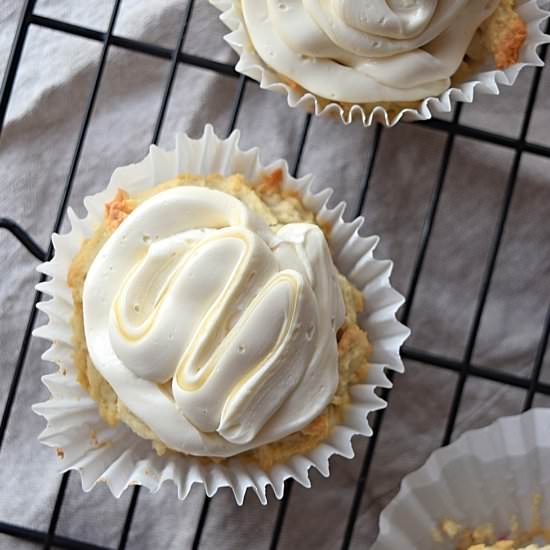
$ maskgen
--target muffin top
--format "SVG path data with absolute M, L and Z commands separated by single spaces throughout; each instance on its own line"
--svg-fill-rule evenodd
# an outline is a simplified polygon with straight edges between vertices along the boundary
M 118 225 L 92 262 L 83 287 L 83 315 L 87 349 L 93 364 L 131 411 L 149 426 L 168 447 L 188 454 L 227 457 L 282 438 L 305 427 L 328 405 L 338 385 L 338 356 L 336 332 L 344 321 L 344 303 L 324 232 L 315 224 L 295 223 L 271 227 L 234 195 L 203 187 L 187 186 L 167 189 L 143 201 Z
M 255 50 L 265 63 L 306 90 L 326 99 L 354 103 L 367 103 L 379 101 L 413 101 L 440 94 L 450 86 L 452 76 L 459 67 L 476 31 L 484 20 L 492 14 L 498 4 L 498 0 L 410 0 L 269 0 L 239 0 L 249 36 Z

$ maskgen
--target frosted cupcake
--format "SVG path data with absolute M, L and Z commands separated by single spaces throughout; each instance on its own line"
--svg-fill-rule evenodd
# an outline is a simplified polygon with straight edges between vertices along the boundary
M 110 425 L 122 420 L 138 435 L 149 440 L 160 455 L 169 450 L 216 460 L 238 455 L 265 468 L 316 447 L 341 420 L 343 407 L 348 403 L 350 386 L 367 378 L 370 347 L 366 333 L 357 325 L 357 314 L 363 310 L 363 295 L 335 269 L 324 233 L 299 198 L 280 189 L 281 171 L 274 171 L 254 189 L 240 175 L 199 177 L 184 175 L 132 196 L 120 188 L 113 200 L 106 203 L 103 222 L 83 244 L 71 264 L 68 277 L 75 309 L 73 321 L 76 366 L 79 381 L 98 403 L 100 414 Z
M 79 469 L 86 488 L 104 479 L 117 495 L 130 484 L 143 484 L 156 491 L 167 478 L 175 482 L 183 499 L 194 482 L 203 482 L 209 495 L 222 486 L 231 486 L 239 503 L 250 486 L 264 503 L 267 484 L 281 497 L 285 478 L 293 477 L 307 486 L 312 465 L 328 476 L 328 458 L 333 454 L 353 456 L 351 438 L 356 434 L 371 435 L 366 416 L 385 404 L 374 393 L 376 386 L 389 386 L 384 369 L 403 370 L 398 348 L 409 332 L 394 317 L 402 299 L 388 284 L 390 264 L 371 258 L 377 239 L 359 237 L 360 219 L 348 225 L 341 219 L 342 209 L 326 207 L 327 193 L 313 194 L 307 179 L 295 180 L 284 163 L 263 169 L 255 151 L 239 151 L 234 133 L 227 141 L 217 140 L 209 126 L 200 141 L 181 136 L 176 152 L 153 151 L 143 162 L 117 170 L 107 190 L 84 201 L 89 215 L 81 221 L 71 214 L 73 229 L 67 236 L 54 236 L 55 258 L 40 269 L 54 278 L 39 287 L 55 299 L 39 305 L 49 314 L 50 322 L 36 332 L 54 343 L 44 357 L 59 364 L 59 372 L 43 377 L 53 399 L 33 408 L 49 420 L 41 441 L 56 448 L 64 469 Z
M 401 117 L 410 120 L 427 119 L 428 97 L 435 110 L 444 108 L 435 98 L 445 103 L 444 94 L 470 81 L 479 80 L 488 87 L 495 86 L 496 73 L 518 63 L 529 29 L 522 13 L 530 20 L 541 17 L 536 4 L 512 0 L 432 0 L 387 2 L 383 0 L 210 0 L 223 12 L 222 19 L 232 31 L 225 39 L 241 56 L 236 69 L 260 81 L 262 86 L 287 92 L 290 106 L 302 103 L 317 112 L 339 114 L 345 123 L 360 117 L 367 124 L 374 118 L 389 124 Z

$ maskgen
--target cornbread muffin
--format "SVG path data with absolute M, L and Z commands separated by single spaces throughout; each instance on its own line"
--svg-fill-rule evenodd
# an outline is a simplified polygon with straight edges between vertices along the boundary
M 392 118 L 405 108 L 417 109 L 425 98 L 439 96 L 448 89 L 465 81 L 480 69 L 503 69 L 517 62 L 520 49 L 527 35 L 527 26 L 516 10 L 516 0 L 422 0 L 413 3 L 402 1 L 388 3 L 384 0 L 340 0 L 336 2 L 322 2 L 318 0 L 290 0 L 286 2 L 271 0 L 210 0 L 218 8 L 231 16 L 224 19 L 233 30 L 238 27 L 246 38 L 244 50 L 255 54 L 274 76 L 300 95 L 313 94 L 322 109 L 333 102 L 341 106 L 347 119 L 352 106 L 357 105 L 368 113 L 378 106 L 383 107 Z M 245 39 L 235 39 L 231 34 L 227 41 L 233 45 Z
M 257 186 L 252 186 L 239 175 L 224 177 L 217 175 L 202 177 L 185 174 L 131 197 L 122 187 L 113 199 L 105 204 L 103 221 L 83 244 L 71 263 L 67 281 L 72 293 L 75 314 L 72 318 L 74 358 L 78 381 L 97 403 L 101 417 L 112 426 L 122 421 L 143 438 L 151 440 L 153 447 L 159 455 L 169 452 L 183 452 L 169 446 L 158 433 L 128 406 L 96 367 L 91 357 L 90 344 L 85 325 L 84 291 L 87 277 L 96 259 L 108 253 L 106 243 L 126 219 L 141 205 L 150 205 L 178 189 L 187 189 L 191 199 L 199 204 L 203 197 L 201 189 L 219 192 L 211 206 L 217 208 L 222 193 L 238 200 L 276 235 L 285 235 L 292 223 L 302 229 L 307 223 L 320 227 L 326 236 L 331 228 L 317 221 L 313 213 L 303 205 L 297 193 L 281 189 L 281 172 L 277 170 L 267 174 Z M 192 452 L 206 462 L 221 462 L 232 456 L 256 463 L 266 471 L 275 464 L 287 461 L 292 455 L 304 453 L 318 446 L 342 419 L 346 406 L 350 401 L 350 387 L 367 378 L 370 347 L 366 333 L 357 324 L 357 315 L 363 310 L 363 296 L 342 274 L 336 274 L 334 280 L 342 302 L 342 320 L 336 328 L 334 317 L 326 323 L 319 321 L 316 331 L 335 334 L 337 382 L 328 402 L 317 415 L 303 427 L 283 437 L 254 446 L 248 443 L 250 437 L 244 431 L 254 419 L 249 419 L 241 426 L 237 421 L 227 422 L 228 437 L 239 444 L 244 440 L 246 450 L 238 453 L 221 452 L 207 430 L 202 430 L 200 442 L 205 452 Z M 156 359 L 162 364 L 164 349 L 157 346 L 154 358 L 143 359 L 144 367 L 138 366 L 128 379 L 134 383 L 135 373 L 151 365 L 157 368 Z M 308 340 L 295 346 L 298 364 L 302 353 L 306 358 L 309 339 L 316 342 L 309 329 L 305 333 Z M 167 380 L 159 375 L 156 386 L 173 400 L 171 385 L 174 379 Z M 187 323 L 186 304 L 180 304 L 180 308 L 171 318 L 174 322 L 169 327 L 177 325 L 180 319 Z M 196 426 L 202 423 L 202 413 L 192 401 L 189 410 L 197 414 Z M 268 391 L 256 412 L 259 416 L 272 397 Z M 241 344 L 238 351 L 245 357 L 251 344 L 249 340 L 247 346 Z M 327 389 L 324 382 L 319 385 L 318 394 L 326 395 Z M 154 243 L 157 236 L 144 234 L 142 238 Z M 138 276 L 131 270 L 124 283 Z M 140 316 L 143 312 L 136 306 L 131 315 Z M 242 386 L 234 385 L 230 389 L 230 397 Z M 115 307 L 112 314 L 117 324 L 119 312 Z M 184 380 L 180 385 L 184 390 L 191 382 Z M 199 273 L 208 283 L 209 272 Z M 181 217 L 192 216 L 194 212 L 182 212 Z M 195 384 L 208 386 L 208 381 L 200 380 Z M 245 402 L 251 392 L 244 392 L 242 398 Z M 210 239 L 209 234 L 192 237 Z M 165 219 L 153 220 L 153 222 L 162 225 Z M 239 362 L 234 362 L 231 368 L 239 369 Z M 198 346 L 197 357 L 205 351 Z M 263 331 L 259 331 L 257 340 L 262 340 Z M 193 338 L 201 338 L 202 328 Z M 274 394 L 280 388 L 273 382 Z M 316 261 L 322 253 L 318 252 L 314 256 Z M 154 302 L 154 308 L 165 307 Z M 188 246 L 178 241 L 175 246 Z M 214 329 L 212 338 L 219 338 Z M 102 301 L 99 291 L 97 301 Z M 227 404 L 221 414 L 226 414 Z M 227 323 L 235 323 L 229 317 Z M 122 350 L 128 352 L 121 342 Z M 168 258 L 176 255 L 173 251 Z M 282 377 L 280 384 L 286 383 Z M 212 246 L 218 246 L 214 240 Z M 153 399 L 150 406 L 154 408 Z

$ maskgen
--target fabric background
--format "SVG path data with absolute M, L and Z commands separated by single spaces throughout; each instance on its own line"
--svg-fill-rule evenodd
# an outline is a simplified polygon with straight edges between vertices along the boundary
M 0 143 L 0 216 L 9 216 L 24 226 L 43 248 L 47 247 L 102 44 L 31 26 Z M 512 150 L 458 137 L 455 142 L 433 234 L 411 314 L 412 346 L 460 360 L 463 353 L 513 157 Z M 550 293 L 550 159 L 525 154 L 473 359 L 475 364 L 527 376 L 532 366 Z M 363 213 L 366 218 L 364 233 L 381 235 L 377 256 L 395 260 L 393 283 L 403 294 L 407 291 L 421 232 L 441 163 L 446 134 L 417 125 L 404 124 L 384 131 Z M 82 214 L 82 197 L 104 188 L 114 168 L 140 159 L 147 153 L 169 69 L 169 62 L 111 47 L 69 203 Z M 406 374 L 397 379 L 353 535 L 352 549 L 363 548 L 375 539 L 378 514 L 396 492 L 402 477 L 422 464 L 441 441 L 457 374 L 409 361 Z M 44 421 L 32 413 L 29 406 L 48 397 L 39 377 L 53 368 L 39 359 L 47 344 L 33 338 L 25 362 L 23 374 L 0 457 L 0 520 L 46 531 L 60 480 L 52 451 L 36 442 Z M 357 439 L 355 460 L 334 459 L 329 481 L 314 473 L 312 490 L 294 486 L 279 548 L 337 549 L 342 536 L 367 442 Z M 348 201 L 347 218 L 354 217 L 365 176 L 374 130 L 316 119 L 312 123 L 299 173 L 314 172 L 318 187 L 332 186 L 335 200 Z M 0 403 L 3 408 L 33 299 L 37 261 L 6 232 L 0 232 Z M 172 147 L 176 130 L 198 136 L 208 121 L 223 135 L 228 124 L 238 81 L 180 64 L 160 140 L 161 146 Z M 305 114 L 288 108 L 284 97 L 263 91 L 253 84 L 248 86 L 238 121 L 244 147 L 259 145 L 264 160 L 294 159 Z M 202 489 L 196 487 L 185 502 L 178 502 L 170 485 L 156 495 L 141 493 L 128 544 L 131 549 L 190 547 L 203 499 Z M 267 548 L 279 505 L 275 500 L 264 508 L 250 495 L 239 509 L 229 492 L 223 491 L 212 501 L 200 548 L 207 549 Z M 84 495 L 77 474 L 72 474 L 56 533 L 112 547 L 117 545 L 131 493 L 116 501 L 103 485 Z M 114 33 L 173 48 L 186 6 L 185 0 L 125 0 Z M 524 70 L 516 86 L 495 97 L 483 96 L 463 110 L 462 123 L 517 137 L 534 70 Z M 486 424 L 500 416 L 520 412 L 525 391 L 471 378 L 467 383 L 455 433 Z M 184 50 L 221 61 L 234 60 L 232 51 L 222 40 L 225 29 L 207 0 L 197 0 Z M 107 28 L 112 1 L 38 0 L 36 12 L 100 30 Z M 545 70 L 528 139 L 550 146 L 550 71 Z M 0 74 L 4 70 L 23 0 L 3 0 L 0 6 Z M 0 534 L 0 550 L 35 547 Z M 550 382 L 550 353 L 541 377 Z

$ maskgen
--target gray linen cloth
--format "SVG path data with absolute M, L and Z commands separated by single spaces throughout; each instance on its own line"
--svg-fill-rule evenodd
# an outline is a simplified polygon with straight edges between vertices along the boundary
M 43 248 L 47 247 L 100 54 L 102 44 L 32 26 L 28 36 L 0 144 L 0 212 L 22 224 Z M 514 156 L 514 150 L 456 137 L 434 229 L 410 317 L 412 347 L 461 360 Z M 525 154 L 520 163 L 518 181 L 473 356 L 474 364 L 524 376 L 530 374 L 550 294 L 550 159 Z M 381 235 L 377 256 L 394 260 L 393 284 L 405 294 L 416 259 L 420 236 L 441 164 L 447 135 L 418 125 L 405 124 L 384 131 L 364 207 L 364 233 Z M 169 70 L 169 62 L 112 46 L 68 203 L 82 214 L 82 197 L 104 188 L 114 168 L 141 159 L 147 152 Z M 355 527 L 351 548 L 364 548 L 376 537 L 378 514 L 397 491 L 402 477 L 419 466 L 441 443 L 457 374 L 408 360 L 406 374 L 396 381 Z M 39 359 L 47 344 L 32 338 L 0 457 L 0 520 L 46 531 L 60 480 L 52 451 L 35 440 L 44 425 L 29 406 L 48 397 L 39 377 L 53 368 Z M 333 459 L 328 481 L 313 473 L 313 489 L 293 488 L 279 548 L 332 549 L 340 545 L 367 442 L 357 439 L 355 460 Z M 314 172 L 318 188 L 332 186 L 335 200 L 348 201 L 347 217 L 355 217 L 375 130 L 316 119 L 312 122 L 299 173 Z M 0 232 L 0 405 L 4 405 L 33 299 L 37 262 L 6 231 Z M 180 64 L 159 143 L 172 148 L 177 130 L 198 136 L 209 121 L 221 135 L 228 126 L 237 80 Z M 128 548 L 190 548 L 203 499 L 202 489 L 196 487 L 185 502 L 176 501 L 173 486 L 165 486 L 158 495 L 141 492 L 129 537 Z M 293 163 L 305 114 L 288 108 L 284 96 L 263 91 L 253 84 L 248 85 L 237 125 L 241 129 L 243 146 L 260 146 L 265 162 L 283 157 Z M 212 501 L 201 543 L 203 549 L 267 548 L 279 505 L 274 499 L 264 508 L 250 495 L 239 509 L 228 491 L 221 491 Z M 111 547 L 117 546 L 131 493 L 116 501 L 104 485 L 83 494 L 78 475 L 72 474 L 56 533 Z M 184 0 L 124 0 L 114 33 L 173 48 L 186 6 Z M 516 86 L 496 97 L 481 96 L 474 105 L 464 107 L 461 122 L 512 137 L 518 136 L 534 70 L 524 70 Z M 526 391 L 471 377 L 467 382 L 454 434 L 481 426 L 501 416 L 520 412 Z M 215 9 L 202 0 L 196 2 L 184 51 L 223 61 L 235 60 L 221 36 L 226 32 Z M 101 30 L 107 28 L 112 1 L 38 0 L 35 12 Z M 545 70 L 527 139 L 550 146 L 550 74 Z M 0 72 L 4 71 L 23 0 L 3 0 L 0 7 Z M 35 547 L 0 534 L 0 550 Z M 550 380 L 548 356 L 541 377 Z

